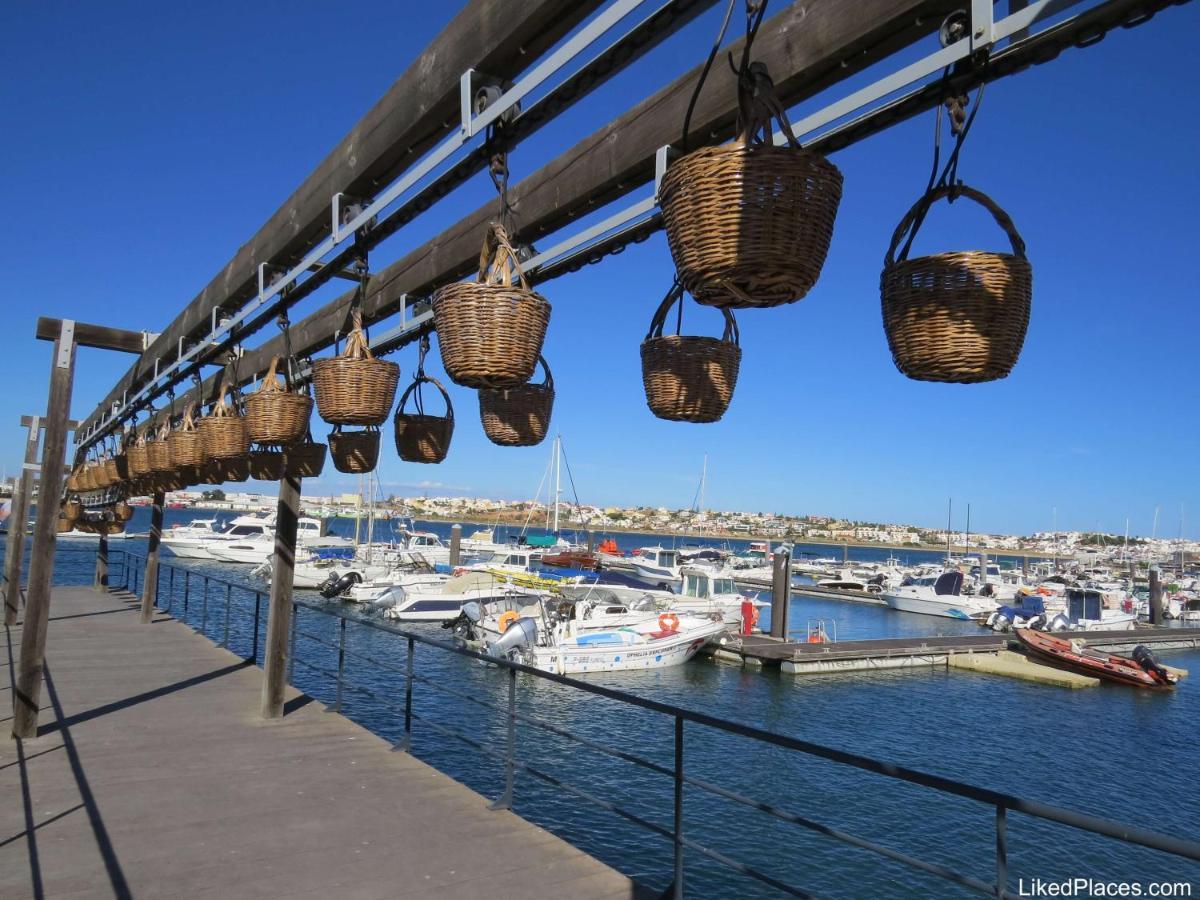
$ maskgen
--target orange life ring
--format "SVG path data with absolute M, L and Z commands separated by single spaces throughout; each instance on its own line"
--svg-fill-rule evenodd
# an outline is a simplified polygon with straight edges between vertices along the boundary
M 814 633 L 809 635 L 808 640 L 809 643 L 823 643 L 823 640 L 820 634 Z
M 752 610 L 751 625 L 757 625 L 759 622 L 759 618 L 760 616 L 758 607 L 753 607 Z
M 508 628 L 518 620 L 519 616 L 517 612 L 513 610 L 507 610 L 501 614 L 498 620 L 498 628 L 502 634 L 506 632 Z
M 674 632 L 678 630 L 680 619 L 673 611 L 659 615 L 659 621 L 660 629 L 665 632 Z

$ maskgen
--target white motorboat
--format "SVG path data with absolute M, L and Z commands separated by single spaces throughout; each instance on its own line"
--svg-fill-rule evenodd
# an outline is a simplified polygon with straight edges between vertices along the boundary
M 165 547 L 179 558 L 210 559 L 210 555 L 205 547 L 206 543 L 222 533 L 218 528 L 218 518 L 210 519 L 194 519 L 187 523 L 174 525 L 163 533 L 160 542 L 161 546 Z
M 471 571 L 452 577 L 439 576 L 440 580 L 435 582 L 430 576 L 415 576 L 406 583 L 391 586 L 386 596 L 373 601 L 376 606 L 385 606 L 384 616 L 391 619 L 410 622 L 444 622 L 458 617 L 465 603 L 472 602 L 503 606 L 507 608 L 523 608 L 540 601 L 540 595 L 521 587 L 510 584 L 485 572 Z
M 666 587 L 675 588 L 681 584 L 679 559 L 677 551 L 659 546 L 640 548 L 639 554 L 629 557 L 626 561 L 632 568 L 634 577 L 640 581 L 653 587 L 662 588 Z
M 682 588 L 680 592 L 671 599 L 668 609 L 679 614 L 709 617 L 717 613 L 732 627 L 740 626 L 743 615 L 743 603 L 750 602 L 755 610 L 752 620 L 757 621 L 757 608 L 767 605 L 748 594 L 744 595 L 738 591 L 732 571 L 727 569 L 717 570 L 705 567 L 684 565 L 681 569 Z
M 1089 588 L 1068 588 L 1066 594 L 1066 611 L 1050 619 L 1049 629 L 1053 631 L 1089 631 L 1132 630 L 1136 627 L 1137 615 L 1132 602 L 1128 602 L 1128 609 L 1117 594 Z
M 205 546 L 211 557 L 220 562 L 257 565 L 270 558 L 274 551 L 274 522 L 273 517 L 262 525 L 258 533 L 241 537 L 232 535 L 237 525 L 225 533 L 229 537 L 211 542 Z M 353 544 L 349 539 L 328 534 L 328 520 L 302 517 L 297 522 L 297 547 L 299 551 L 336 547 L 349 547 Z
M 176 536 L 173 529 L 163 536 L 162 543 L 176 555 L 186 558 L 201 559 L 217 559 L 212 552 L 213 547 L 229 541 L 239 541 L 252 540 L 273 534 L 273 516 L 252 515 L 237 516 L 223 532 L 211 527 L 206 534 L 200 529 L 193 531 L 189 528 L 188 533 Z
M 497 615 L 490 611 L 483 613 L 468 603 L 463 609 L 464 617 L 478 616 L 473 625 L 491 655 L 513 659 L 548 672 L 563 674 L 640 670 L 678 665 L 690 659 L 708 643 L 724 634 L 728 626 L 722 620 L 671 613 L 648 616 L 633 624 L 615 628 L 594 629 L 583 624 L 581 603 L 541 602 L 536 614 L 524 615 L 507 609 Z
M 928 575 L 918 578 L 909 579 L 907 583 L 884 591 L 883 598 L 888 607 L 899 611 L 959 619 L 984 619 L 997 610 L 998 605 L 993 599 L 965 596 L 961 594 L 964 577 L 960 571 L 948 571 L 937 575 Z

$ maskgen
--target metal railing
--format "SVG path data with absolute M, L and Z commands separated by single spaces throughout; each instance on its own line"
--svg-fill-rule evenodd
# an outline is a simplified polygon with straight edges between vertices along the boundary
M 415 721 L 503 763 L 504 783 L 491 808 L 510 809 L 513 803 L 517 772 L 528 775 L 671 842 L 673 850 L 670 896 L 683 897 L 685 850 L 795 897 L 812 897 L 813 893 L 696 841 L 684 828 L 683 804 L 685 786 L 722 799 L 987 896 L 1016 897 L 1008 888 L 1008 817 L 1012 812 L 1194 861 L 1200 861 L 1200 842 L 1149 831 L 860 755 L 483 654 L 451 642 L 293 598 L 287 674 L 291 683 L 295 665 L 333 680 L 333 699 L 326 708 L 341 713 L 346 692 L 364 695 L 403 718 L 403 732 L 393 749 L 410 751 Z M 684 723 L 715 730 L 993 807 L 995 879 L 989 882 L 836 828 L 775 804 L 752 798 L 687 772 L 685 765 Z M 568 730 L 517 709 L 518 673 L 664 716 L 673 721 L 673 764 L 665 765 Z M 517 723 L 540 730 L 670 779 L 673 787 L 672 823 L 668 828 L 517 758 Z M 249 660 L 257 660 L 263 590 L 161 562 L 156 597 L 163 588 L 162 573 L 167 572 L 167 605 L 159 607 L 169 614 L 177 602 L 186 617 L 193 597 L 192 578 L 200 582 L 201 626 L 197 631 L 207 633 L 211 585 L 223 586 L 223 646 L 230 646 L 230 616 L 238 606 L 231 599 L 236 590 L 254 598 L 252 611 L 248 600 L 239 611 L 253 620 Z M 487 663 L 507 671 L 507 698 L 502 704 L 451 687 L 417 672 L 414 663 L 418 647 Z M 415 685 L 500 713 L 506 723 L 503 751 L 495 751 L 479 740 L 413 708 Z M 402 667 L 346 645 L 348 624 L 390 634 L 404 642 L 406 654 Z M 404 679 L 403 703 L 346 678 L 346 662 L 351 658 Z M 336 641 L 300 628 L 298 613 L 302 608 L 338 620 Z M 124 549 L 110 552 L 110 557 L 121 554 L 122 585 L 136 593 L 145 558 Z M 296 653 L 299 640 L 319 645 L 337 657 L 336 670 L 322 667 Z M 182 572 L 182 597 L 176 587 L 176 571 Z

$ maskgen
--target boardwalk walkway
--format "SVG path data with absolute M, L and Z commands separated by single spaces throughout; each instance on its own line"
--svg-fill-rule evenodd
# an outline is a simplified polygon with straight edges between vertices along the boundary
M 16 743 L 5 732 L 0 750 L 0 897 L 389 897 L 588 898 L 637 896 L 630 880 L 513 813 L 489 811 L 485 799 L 351 722 L 292 692 L 285 719 L 269 722 L 258 717 L 262 673 L 162 614 L 153 625 L 140 625 L 130 598 L 79 588 L 56 588 L 51 611 L 41 729 L 38 739 Z M 3 653 L 19 653 L 20 626 L 7 632 Z

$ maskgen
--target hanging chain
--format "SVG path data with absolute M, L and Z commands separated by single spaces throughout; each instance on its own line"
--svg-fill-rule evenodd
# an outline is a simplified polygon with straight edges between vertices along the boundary
M 499 223 L 510 236 L 515 236 L 515 219 L 509 195 L 509 182 L 510 170 L 508 164 L 508 145 L 503 124 L 499 122 L 495 122 L 488 126 L 485 148 L 489 155 L 488 171 L 500 199 Z
M 294 360 L 290 334 L 290 321 L 286 308 L 277 315 L 276 324 L 281 330 L 284 342 L 285 362 L 284 376 L 286 389 L 292 391 L 296 378 L 296 374 L 294 370 Z

